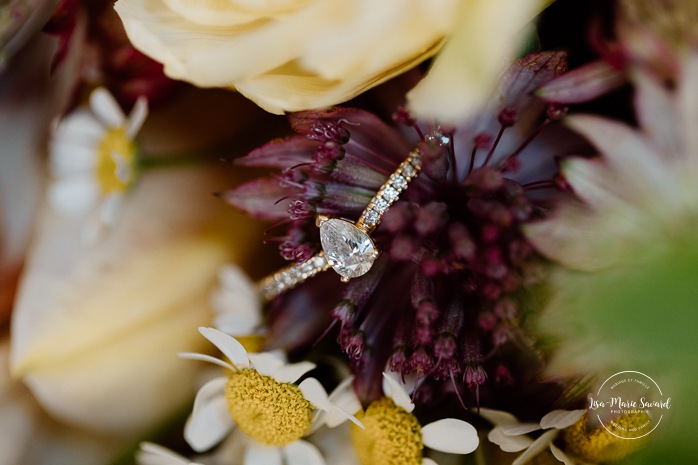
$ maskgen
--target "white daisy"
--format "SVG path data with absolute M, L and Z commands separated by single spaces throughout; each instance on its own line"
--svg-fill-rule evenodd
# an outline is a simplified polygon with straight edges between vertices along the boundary
M 50 143 L 50 166 L 53 182 L 49 189 L 49 199 L 52 206 L 59 212 L 67 215 L 93 212 L 91 227 L 109 226 L 115 221 L 123 194 L 133 185 L 137 177 L 137 159 L 134 139 L 147 115 L 147 101 L 139 97 L 129 117 L 125 116 L 112 95 L 105 88 L 96 88 L 89 97 L 89 108 L 81 108 L 68 115 L 57 125 Z
M 380 464 L 391 465 L 436 465 L 436 461 L 422 456 L 424 447 L 452 454 L 469 454 L 477 448 L 479 441 L 476 429 L 467 422 L 452 418 L 445 418 L 422 426 L 412 412 L 415 408 L 405 387 L 391 374 L 384 373 L 383 391 L 385 396 L 370 403 L 366 410 L 357 414 L 363 425 L 363 429 L 357 428 L 351 425 L 351 438 L 357 458 L 362 465 Z M 361 406 L 353 390 L 348 384 L 342 393 L 338 388 L 329 399 L 347 409 L 352 405 Z
M 263 463 L 275 464 L 284 462 L 289 465 L 307 465 L 324 464 L 324 460 L 316 447 L 301 439 L 312 432 L 314 410 L 320 410 L 331 416 L 350 420 L 360 425 L 356 418 L 331 403 L 325 390 L 315 378 L 308 378 L 297 385 L 293 383 L 316 366 L 310 362 L 287 364 L 276 353 L 248 353 L 236 339 L 216 329 L 201 327 L 198 331 L 218 348 L 230 363 L 208 355 L 187 353 L 180 355 L 186 358 L 207 361 L 230 370 L 227 376 L 216 378 L 205 384 L 197 394 L 192 413 L 185 426 L 184 438 L 195 451 L 200 452 L 207 450 L 220 442 L 235 427 L 252 439 L 246 447 L 243 464 L 248 465 Z
M 522 452 L 512 463 L 512 465 L 523 465 L 548 449 L 557 460 L 567 465 L 585 463 L 580 461 L 574 461 L 552 442 L 558 437 L 560 431 L 573 425 L 584 416 L 587 410 L 554 410 L 544 416 L 539 423 L 520 423 L 514 416 L 509 413 L 501 411 L 481 408 L 479 414 L 495 425 L 488 435 L 488 439 L 499 446 L 504 452 Z M 541 430 L 546 431 L 535 439 L 528 436 L 529 434 Z
M 533 461 L 537 463 L 555 463 L 560 462 L 566 465 L 586 465 L 620 461 L 644 445 L 642 441 L 627 440 L 608 432 L 607 428 L 601 425 L 591 428 L 587 425 L 586 410 L 554 410 L 545 415 L 539 423 L 521 423 L 511 414 L 499 410 L 481 409 L 479 414 L 495 425 L 488 435 L 488 439 L 499 446 L 504 452 L 521 453 L 511 465 L 522 465 Z M 645 423 L 649 417 L 643 412 L 621 414 L 613 421 L 625 428 L 634 428 Z M 528 435 L 540 432 L 544 432 L 535 438 Z

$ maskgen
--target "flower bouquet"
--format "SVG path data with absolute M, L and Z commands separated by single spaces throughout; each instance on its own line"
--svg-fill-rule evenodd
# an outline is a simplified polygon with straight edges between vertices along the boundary
M 695 400 L 690 391 L 698 376 L 694 330 L 698 300 L 698 60 L 698 3 L 678 0 L 553 1 L 243 0 L 13 0 L 0 7 L 0 464 L 143 465 L 348 465 L 692 463 Z

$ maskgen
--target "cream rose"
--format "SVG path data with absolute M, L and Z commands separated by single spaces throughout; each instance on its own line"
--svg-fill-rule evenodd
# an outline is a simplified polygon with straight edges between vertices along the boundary
M 455 26 L 461 1 L 454 0 L 200 0 L 119 0 L 115 7 L 134 46 L 164 65 L 166 75 L 204 87 L 233 87 L 266 110 L 275 113 L 315 108 L 340 103 L 410 68 L 436 53 Z

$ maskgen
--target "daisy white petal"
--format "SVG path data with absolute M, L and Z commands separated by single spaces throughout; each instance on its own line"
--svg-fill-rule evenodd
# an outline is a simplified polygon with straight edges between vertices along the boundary
M 479 443 L 479 439 L 475 428 L 467 422 L 461 420 L 450 418 L 445 418 L 423 426 L 421 430 L 424 445 L 432 449 L 454 454 L 467 454 L 473 452 L 477 447 Z
M 285 361 L 276 354 L 268 352 L 264 352 L 262 353 L 251 353 L 247 355 L 255 370 L 256 370 L 263 375 L 272 377 L 278 371 L 284 367 Z
M 52 176 L 57 177 L 88 171 L 94 168 L 95 163 L 94 148 L 89 146 L 81 146 L 61 141 L 54 141 L 51 145 L 51 152 L 50 167 Z
M 277 381 L 282 383 L 287 382 L 289 383 L 294 382 L 307 373 L 312 370 L 317 366 L 311 362 L 304 361 L 302 362 L 285 365 L 272 374 L 272 377 Z
M 258 465 L 262 464 L 267 465 L 282 465 L 283 461 L 281 450 L 277 447 L 271 446 L 265 446 L 252 441 L 248 445 L 244 455 L 243 465 Z
M 335 428 L 345 422 L 349 419 L 359 426 L 364 427 L 352 414 L 361 410 L 361 402 L 354 391 L 352 385 L 354 378 L 350 376 L 339 384 L 330 394 L 327 402 L 324 401 L 324 393 L 325 389 L 320 386 L 322 392 L 318 391 L 315 402 L 311 401 L 320 411 L 313 419 L 311 430 L 315 431 L 322 426 L 326 424 L 328 428 Z M 319 405 L 327 405 L 320 409 Z
M 578 465 L 568 457 L 563 451 L 553 444 L 551 442 L 550 447 L 551 452 L 555 458 L 566 465 Z
M 213 328 L 204 327 L 200 327 L 199 332 L 218 348 L 232 363 L 236 368 L 249 368 L 250 362 L 247 352 L 241 344 L 233 337 Z
M 429 458 L 423 457 L 422 461 L 422 465 L 439 465 L 435 461 Z
M 505 425 L 511 425 L 519 423 L 517 418 L 513 415 L 507 412 L 493 409 L 481 408 L 479 410 L 479 415 L 486 419 L 488 421 L 496 426 Z
M 344 412 L 348 412 L 354 414 L 360 410 L 361 410 L 361 403 L 353 388 L 353 384 L 354 378 L 350 376 L 343 381 L 330 393 L 329 398 L 330 403 L 336 407 L 342 410 L 342 414 L 335 417 L 329 415 L 325 422 L 329 428 L 334 428 L 345 421 Z
M 398 380 L 391 374 L 383 372 L 384 381 L 383 386 L 385 395 L 391 398 L 395 404 L 405 409 L 408 413 L 413 411 L 415 406 L 412 402 L 409 395 Z
M 59 141 L 69 145 L 85 147 L 92 147 L 100 141 L 104 134 L 104 126 L 95 118 L 93 113 L 87 108 L 80 108 L 70 114 L 56 125 L 53 136 L 53 141 Z
M 262 316 L 260 299 L 254 285 L 246 274 L 237 266 L 229 264 L 221 268 L 219 272 L 219 285 L 212 295 L 212 305 L 216 313 L 215 326 L 220 330 L 234 336 L 253 334 L 262 323 Z
M 532 443 L 525 452 L 522 453 L 511 465 L 523 465 L 532 459 L 544 450 L 549 447 L 553 440 L 558 435 L 558 431 L 554 429 L 545 432 Z
M 504 452 L 519 452 L 529 447 L 534 441 L 526 436 L 511 436 L 504 434 L 504 427 L 500 426 L 495 426 L 488 434 L 489 441 L 499 446 Z
M 314 378 L 308 378 L 299 384 L 298 386 L 306 399 L 315 407 L 321 410 L 330 410 L 332 406 L 329 400 L 327 393 L 322 385 Z
M 323 386 L 315 378 L 309 378 L 297 385 L 305 398 L 315 407 L 323 412 L 320 416 L 321 420 L 320 419 L 311 427 L 315 428 L 324 423 L 331 427 L 337 426 L 347 420 L 351 421 L 363 429 L 363 425 L 355 418 L 353 414 L 347 411 L 331 402 Z
M 571 426 L 579 420 L 587 411 L 583 409 L 570 411 L 566 410 L 555 410 L 550 412 L 543 417 L 540 422 L 540 426 L 544 429 L 554 428 L 560 430 Z
M 515 436 L 524 435 L 534 431 L 540 430 L 541 428 L 540 424 L 536 423 L 520 423 L 522 424 L 511 425 L 502 427 L 502 431 L 504 435 L 511 436 Z
M 325 461 L 322 455 L 316 446 L 304 440 L 299 440 L 283 447 L 282 451 L 287 465 L 325 465 Z
M 84 212 L 95 206 L 99 198 L 98 187 L 94 181 L 88 177 L 80 175 L 73 175 L 59 180 L 49 187 L 48 193 L 50 202 L 58 211 L 71 214 Z
M 127 137 L 133 139 L 140 130 L 148 115 L 148 106 L 147 99 L 141 96 L 137 100 L 130 114 L 128 119 L 125 123 L 125 129 Z
M 90 105 L 95 114 L 107 127 L 112 128 L 121 127 L 124 123 L 125 117 L 114 97 L 104 88 L 97 88 L 90 94 Z
M 100 220 L 106 225 L 113 225 L 116 221 L 121 208 L 123 199 L 121 195 L 115 194 L 108 194 L 102 201 L 99 213 Z
M 202 387 L 197 394 L 192 413 L 185 426 L 184 437 L 188 444 L 198 453 L 209 449 L 219 442 L 230 432 L 234 423 L 228 412 L 224 392 L 227 381 L 227 377 L 222 377 L 211 380 Z
M 238 369 L 230 364 L 218 358 L 210 356 L 205 354 L 193 353 L 185 352 L 187 353 L 179 353 L 178 356 L 182 358 L 193 360 L 204 361 L 215 364 L 224 368 L 226 368 L 232 371 L 236 371 Z
M 147 442 L 143 442 L 140 446 L 140 450 L 137 454 L 137 460 L 140 465 L 201 465 L 190 461 L 188 459 L 166 448 L 156 444 Z

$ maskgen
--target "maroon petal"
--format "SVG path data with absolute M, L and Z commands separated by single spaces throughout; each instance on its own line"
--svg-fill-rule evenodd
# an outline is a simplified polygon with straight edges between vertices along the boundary
M 567 73 L 542 86 L 537 92 L 538 96 L 547 101 L 567 104 L 585 102 L 616 89 L 627 81 L 624 73 L 616 69 L 605 61 L 597 61 L 583 66 Z
M 317 150 L 319 145 L 317 141 L 311 140 L 303 136 L 297 136 L 284 139 L 280 139 L 274 140 L 252 151 L 247 155 L 236 160 L 234 164 L 242 166 L 261 167 L 277 168 L 282 170 L 288 168 L 304 163 L 310 163 L 314 154 Z
M 375 191 L 358 187 L 337 183 L 325 183 L 325 193 L 321 203 L 322 207 L 343 212 L 345 214 L 360 214 L 368 204 L 375 193 Z
M 350 140 L 344 145 L 347 152 L 362 159 L 371 161 L 379 169 L 389 173 L 406 157 L 410 147 L 402 134 L 370 112 L 352 108 L 334 108 L 323 110 L 317 110 L 295 113 L 291 115 L 291 124 L 294 130 L 304 135 L 311 136 L 318 125 L 327 124 L 335 125 L 339 124 L 350 133 Z
M 266 350 L 282 349 L 289 352 L 303 347 L 307 348 L 317 341 L 323 333 L 332 323 L 330 312 L 340 294 L 342 284 L 335 272 L 325 272 L 315 277 L 309 282 L 303 284 L 279 297 L 270 305 L 268 326 L 269 332 Z
M 514 63 L 502 80 L 499 100 L 503 102 L 500 107 L 496 108 L 498 123 L 511 126 L 516 125 L 519 132 L 528 133 L 534 125 L 538 124 L 541 116 L 547 107 L 547 103 L 535 95 L 535 91 L 567 70 L 567 56 L 565 52 L 542 52 L 536 54 L 532 54 Z M 513 115 L 514 121 L 503 122 L 503 115 Z
M 222 194 L 222 198 L 235 207 L 252 215 L 253 217 L 264 220 L 277 220 L 288 219 L 288 202 L 280 201 L 279 200 L 292 194 L 288 187 L 281 186 L 278 180 L 270 178 L 262 178 L 244 184 L 234 189 L 226 191 Z
M 506 157 L 519 152 L 530 142 L 529 137 L 536 134 L 543 120 L 549 104 L 535 94 L 537 90 L 564 72 L 567 67 L 567 57 L 565 52 L 543 52 L 530 55 L 513 63 L 502 79 L 489 107 L 480 112 L 478 118 L 455 129 L 455 153 L 468 154 L 472 151 L 472 144 L 481 141 L 497 141 L 491 160 L 491 166 L 499 163 Z M 488 149 L 483 147 L 479 149 L 480 154 L 474 166 L 481 167 Z M 503 129 L 501 140 L 497 140 L 497 134 Z M 544 155 L 552 162 L 552 157 L 547 151 Z

